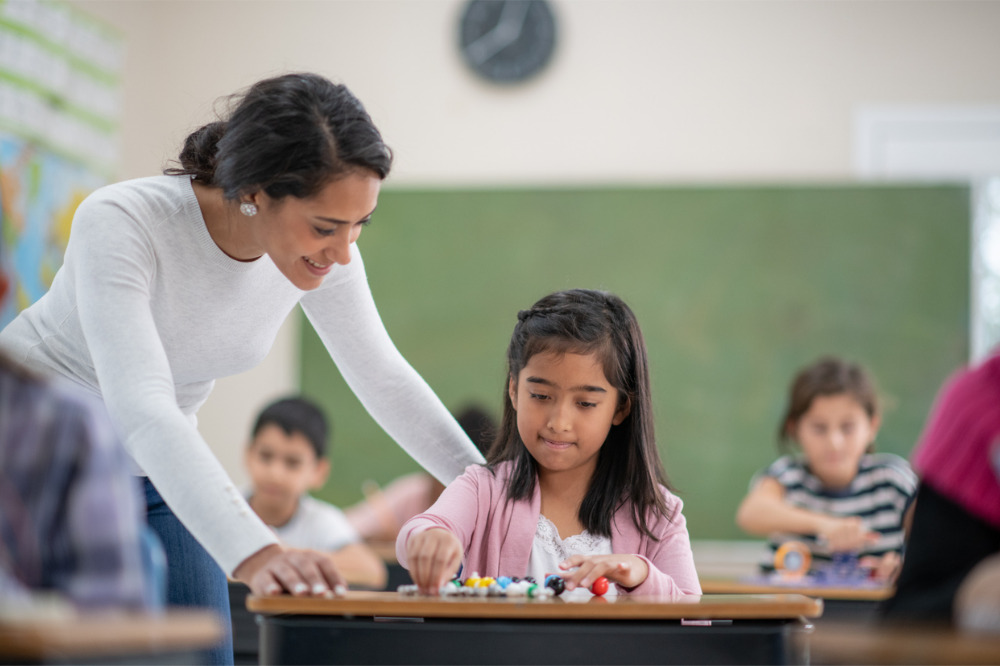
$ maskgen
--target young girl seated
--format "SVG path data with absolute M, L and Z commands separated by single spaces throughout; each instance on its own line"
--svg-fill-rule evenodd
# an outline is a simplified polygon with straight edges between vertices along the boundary
M 447 487 L 433 507 L 404 523 L 397 540 L 397 557 L 422 592 L 434 594 L 462 568 L 464 575 L 534 577 L 540 584 L 547 574 L 561 574 L 567 590 L 590 587 L 601 576 L 616 584 L 617 592 L 677 596 L 701 594 L 680 499 L 669 491 L 655 443 L 646 348 L 635 316 L 625 303 L 613 295 L 584 289 L 553 293 L 520 313 L 507 352 L 508 368 L 502 422 L 485 466 L 474 465 Z
M 860 566 L 871 569 L 874 577 L 886 581 L 898 571 L 904 539 L 904 527 L 912 510 L 911 502 L 918 481 L 907 463 L 897 455 L 872 453 L 880 422 L 878 399 L 872 378 L 861 366 L 828 356 L 801 370 L 792 383 L 787 409 L 779 425 L 779 449 L 792 441 L 801 446 L 801 455 L 784 455 L 753 479 L 750 491 L 737 511 L 737 524 L 751 534 L 769 536 L 772 550 L 789 540 L 801 540 L 811 548 L 814 565 L 822 567 L 837 553 L 858 554 Z

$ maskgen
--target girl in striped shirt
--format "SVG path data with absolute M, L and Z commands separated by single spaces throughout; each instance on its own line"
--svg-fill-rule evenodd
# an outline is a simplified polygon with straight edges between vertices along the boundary
M 779 426 L 779 445 L 797 444 L 800 452 L 784 455 L 756 476 L 737 513 L 737 524 L 750 534 L 768 536 L 773 550 L 788 540 L 804 541 L 811 549 L 814 563 L 822 566 L 839 553 L 857 554 L 861 567 L 870 568 L 874 577 L 886 581 L 897 573 L 917 480 L 907 462 L 894 454 L 874 454 L 874 442 L 881 422 L 877 393 L 871 376 L 859 365 L 828 356 L 801 370 L 792 383 L 788 406 Z

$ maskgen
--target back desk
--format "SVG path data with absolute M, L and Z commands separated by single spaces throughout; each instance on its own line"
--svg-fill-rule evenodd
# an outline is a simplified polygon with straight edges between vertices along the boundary
M 447 598 L 402 596 L 394 592 L 349 592 L 345 597 L 333 599 L 249 596 L 246 608 L 260 615 L 260 664 L 516 664 L 535 663 L 558 664 L 773 664 L 809 662 L 806 644 L 794 641 L 794 635 L 810 626 L 804 618 L 816 618 L 822 613 L 823 601 L 796 594 L 762 595 L 711 595 L 676 602 L 648 597 L 593 598 L 584 602 L 496 598 Z
M 704 594 L 769 594 L 794 593 L 822 599 L 824 603 L 823 622 L 834 621 L 838 622 L 871 623 L 876 622 L 879 605 L 894 594 L 893 586 L 842 587 L 801 584 L 769 584 L 756 581 L 739 580 L 728 578 L 702 578 L 700 582 Z
M 223 638 L 222 627 L 215 613 L 205 610 L 173 608 L 160 614 L 93 612 L 46 618 L 22 617 L 14 621 L 0 619 L 0 664 L 171 664 L 196 664 L 204 660 L 203 651 L 213 647 Z
M 847 665 L 945 665 L 1000 664 L 1000 636 L 965 632 L 946 626 L 930 624 L 921 624 L 869 627 L 852 624 L 826 623 L 817 628 L 808 638 L 812 664 Z

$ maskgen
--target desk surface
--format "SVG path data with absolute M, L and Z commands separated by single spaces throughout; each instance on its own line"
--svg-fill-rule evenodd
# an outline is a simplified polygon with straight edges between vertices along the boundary
M 808 640 L 814 664 L 1000 664 L 1000 636 L 992 636 L 963 633 L 941 626 L 862 627 L 855 624 L 818 626 L 811 635 L 802 639 Z
M 0 657 L 37 660 L 52 657 L 74 657 L 81 658 L 107 656 L 158 654 L 211 648 L 222 639 L 222 627 L 216 615 L 210 611 L 178 610 L 159 615 L 93 613 L 69 618 L 28 620 L 0 623 Z
M 765 594 L 711 595 L 674 601 L 645 596 L 595 597 L 583 602 L 567 602 L 558 598 L 541 600 L 495 597 L 451 597 L 445 598 L 402 595 L 396 592 L 350 591 L 343 597 L 329 599 L 282 596 L 249 596 L 246 607 L 253 612 L 272 615 L 283 614 L 448 618 L 561 619 L 641 620 L 678 619 L 785 619 L 803 617 L 815 618 L 822 614 L 823 602 L 800 594 Z
M 700 580 L 703 593 L 707 595 L 724 594 L 798 594 L 832 600 L 867 601 L 882 601 L 892 596 L 895 589 L 891 586 L 856 588 L 846 588 L 827 586 L 817 586 L 786 584 L 774 585 L 758 582 L 751 582 L 734 579 L 714 578 Z

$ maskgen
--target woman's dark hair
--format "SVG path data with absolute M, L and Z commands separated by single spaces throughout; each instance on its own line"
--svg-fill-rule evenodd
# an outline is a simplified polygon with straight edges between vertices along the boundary
M 269 425 L 278 425 L 289 437 L 297 432 L 305 436 L 311 445 L 318 459 L 322 459 L 326 456 L 329 433 L 328 423 L 321 408 L 311 401 L 302 397 L 295 396 L 281 399 L 266 406 L 259 415 L 252 430 L 254 439 L 262 429 Z
M 871 375 L 859 364 L 849 362 L 835 356 L 825 356 L 799 371 L 793 380 L 789 392 L 788 404 L 779 424 L 778 433 L 779 450 L 787 450 L 794 439 L 792 432 L 799 421 L 809 410 L 817 397 L 847 394 L 854 398 L 866 413 L 869 419 L 873 419 L 879 414 L 880 408 L 877 388 Z
M 577 289 L 554 293 L 539 300 L 530 309 L 520 311 L 507 352 L 508 373 L 504 386 L 504 408 L 499 430 L 486 461 L 492 470 L 500 462 L 513 461 L 513 468 L 507 487 L 509 500 L 527 499 L 533 491 L 538 467 L 519 436 L 516 413 L 508 394 L 509 381 L 517 382 L 520 372 L 534 355 L 544 352 L 594 354 L 600 359 L 607 379 L 618 391 L 619 409 L 627 406 L 631 409 L 621 424 L 612 426 L 600 450 L 595 471 L 579 512 L 579 520 L 591 534 L 610 537 L 613 514 L 625 503 L 630 503 L 636 528 L 656 540 L 646 523 L 649 510 L 670 519 L 660 485 L 669 487 L 655 443 L 647 353 L 642 334 L 633 312 L 620 298 L 606 292 Z
M 245 93 L 232 97 L 233 109 L 227 118 L 205 125 L 188 136 L 178 159 L 180 167 L 165 169 L 167 175 L 189 175 L 201 182 L 221 188 L 226 200 L 237 200 L 241 195 L 260 190 L 275 200 L 289 195 L 299 198 L 311 197 L 331 181 L 357 170 L 368 170 L 385 180 L 391 167 L 392 155 L 362 104 L 345 86 L 333 83 L 321 76 L 309 73 L 293 73 L 263 80 L 253 85 Z

